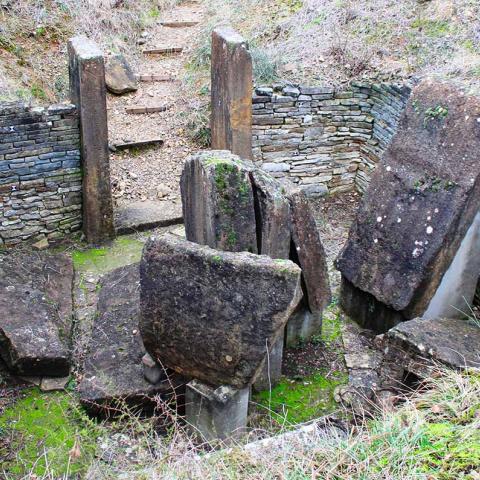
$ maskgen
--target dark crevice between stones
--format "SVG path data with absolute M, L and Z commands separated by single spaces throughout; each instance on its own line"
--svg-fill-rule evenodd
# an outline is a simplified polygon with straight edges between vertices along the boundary
M 260 203 L 259 195 L 261 194 L 255 184 L 252 173 L 253 172 L 249 172 L 249 179 L 251 186 L 253 194 L 254 200 L 254 211 L 256 227 L 257 249 L 259 255 L 262 254 L 262 239 L 263 241 L 262 234 L 262 217 Z
M 302 307 L 306 307 L 312 313 L 313 313 L 310 307 L 310 301 L 309 303 L 308 293 L 303 273 L 302 271 L 301 280 L 301 286 L 303 294 L 303 297 L 298 306 L 296 311 Z M 289 259 L 296 264 L 302 269 L 297 251 L 297 248 L 292 238 L 290 241 L 290 248 Z

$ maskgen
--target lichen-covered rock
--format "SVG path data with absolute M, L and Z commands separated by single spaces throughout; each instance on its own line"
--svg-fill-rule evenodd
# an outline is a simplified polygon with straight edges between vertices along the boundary
M 102 279 L 96 316 L 84 366 L 84 373 L 78 388 L 82 405 L 92 413 L 115 413 L 115 407 L 121 407 L 124 402 L 130 405 L 151 407 L 155 405 L 154 396 L 158 394 L 172 394 L 172 386 L 177 386 L 181 381 L 177 375 L 168 379 L 165 372 L 153 385 L 144 378 L 142 358 L 146 353 L 139 330 L 140 301 L 139 294 L 139 264 L 134 264 L 114 270 Z
M 113 93 L 119 95 L 135 91 L 138 89 L 137 81 L 133 72 L 130 66 L 123 55 L 120 54 L 109 57 L 105 66 L 105 78 L 107 89 Z
M 54 255 L 43 253 L 35 254 L 12 254 L 0 256 L 0 354 L 11 371 L 18 375 L 33 376 L 68 376 L 70 366 L 70 338 L 72 322 L 72 298 L 71 293 L 73 278 L 73 266 L 70 258 L 64 254 Z
M 480 208 L 480 98 L 463 94 L 456 86 L 426 80 L 415 89 L 400 122 L 398 131 L 372 178 L 371 185 L 363 201 L 345 247 L 336 263 L 343 276 L 341 303 L 351 316 L 366 325 L 385 330 L 402 320 L 421 316 L 428 307 L 476 215 Z M 473 255 L 465 268 L 477 268 L 480 256 Z
M 256 225 L 253 192 L 249 177 L 249 172 L 254 166 L 242 161 L 237 156 L 225 151 L 212 151 L 210 152 L 201 152 L 188 158 L 185 164 L 181 179 L 181 187 L 184 219 L 187 239 L 193 242 L 228 251 L 246 251 L 257 253 Z
M 159 238 L 151 238 L 145 246 L 140 269 L 141 283 L 141 315 L 140 328 L 146 349 L 155 358 L 184 376 L 192 377 L 213 385 L 231 385 L 240 389 L 253 382 L 267 351 L 281 334 L 290 315 L 301 298 L 300 273 L 298 266 L 287 260 L 274 260 L 266 256 L 244 252 L 238 253 L 220 251 L 184 240 L 172 234 L 168 234 Z

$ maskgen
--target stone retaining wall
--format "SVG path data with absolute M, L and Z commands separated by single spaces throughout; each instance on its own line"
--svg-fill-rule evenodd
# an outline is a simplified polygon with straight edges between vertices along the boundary
M 82 175 L 80 164 L 79 131 L 77 114 L 74 105 L 54 105 L 48 108 L 32 107 L 20 103 L 0 104 L 0 246 L 10 246 L 27 239 L 56 238 L 81 227 Z
M 410 93 L 410 87 L 390 84 L 353 83 L 348 89 L 338 90 L 331 87 L 321 87 L 291 86 L 275 88 L 257 88 L 253 98 L 253 151 L 255 161 L 275 176 L 288 177 L 294 182 L 303 186 L 310 195 L 348 191 L 356 187 L 362 192 L 368 183 L 369 175 L 391 139 Z

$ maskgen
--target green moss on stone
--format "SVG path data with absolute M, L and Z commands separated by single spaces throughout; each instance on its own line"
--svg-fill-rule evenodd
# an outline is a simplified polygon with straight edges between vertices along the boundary
M 31 472 L 41 478 L 48 472 L 48 478 L 70 478 L 81 478 L 94 457 L 96 448 L 96 439 L 99 435 L 99 428 L 96 423 L 87 417 L 77 404 L 75 399 L 70 393 L 60 392 L 45 394 L 36 388 L 27 392 L 27 395 L 5 410 L 0 417 L 0 436 L 9 441 L 9 449 L 15 451 L 16 455 L 11 459 L 2 462 L 2 468 L 13 478 L 22 478 Z M 7 458 L 6 452 L 2 452 L 2 445 L 8 444 L 0 441 L 0 457 Z M 72 456 L 70 453 L 74 447 L 80 456 Z

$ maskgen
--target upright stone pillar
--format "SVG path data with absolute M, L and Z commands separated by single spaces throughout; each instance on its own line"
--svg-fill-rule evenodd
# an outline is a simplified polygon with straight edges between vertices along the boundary
M 93 243 L 100 243 L 113 237 L 114 233 L 113 210 L 111 193 L 109 159 L 104 60 L 102 52 L 95 43 L 83 36 L 78 36 L 69 40 L 68 45 L 71 101 L 77 106 L 79 113 L 81 137 L 81 150 L 83 174 L 83 229 L 88 242 Z
M 218 150 L 229 150 L 243 158 L 252 159 L 252 83 L 253 79 L 252 60 L 246 43 L 243 38 L 230 27 L 220 27 L 213 31 L 212 38 L 211 84 L 212 106 L 211 122 L 212 142 L 212 148 Z

